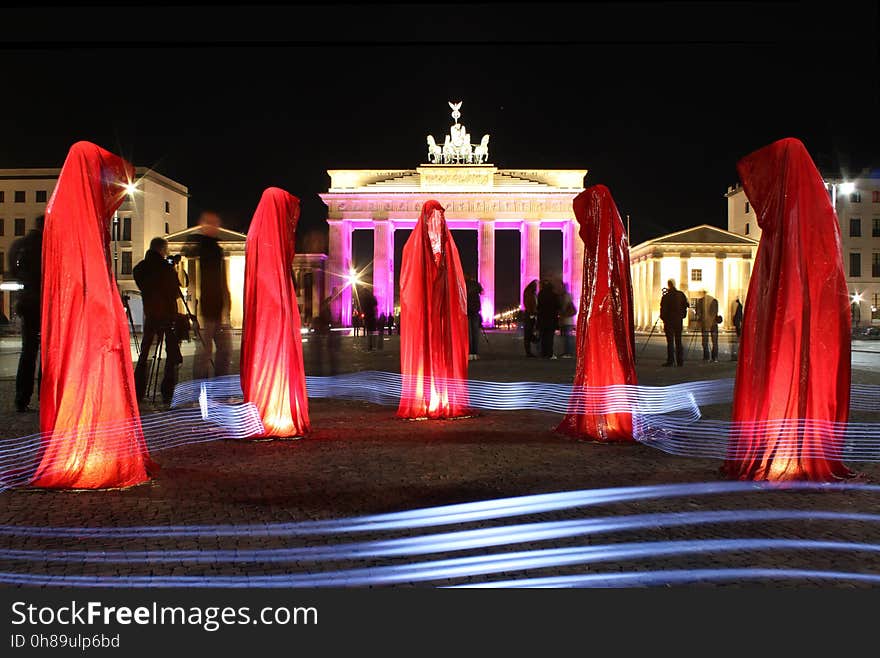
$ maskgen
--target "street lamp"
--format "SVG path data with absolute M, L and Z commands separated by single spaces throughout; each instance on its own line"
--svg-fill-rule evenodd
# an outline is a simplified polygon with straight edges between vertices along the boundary
M 119 249 L 118 245 L 119 237 L 119 220 L 118 209 L 114 211 L 113 220 L 114 256 L 114 277 L 117 281 L 118 286 L 118 271 Z M 132 181 L 128 181 L 122 185 L 129 200 L 133 200 L 135 193 L 137 190 L 136 182 Z
M 835 212 L 837 212 L 836 205 L 838 193 L 838 189 L 841 195 L 848 195 L 854 193 L 856 188 L 854 182 L 843 181 L 841 182 L 834 182 L 826 183 L 826 187 L 830 187 L 832 194 L 832 205 Z

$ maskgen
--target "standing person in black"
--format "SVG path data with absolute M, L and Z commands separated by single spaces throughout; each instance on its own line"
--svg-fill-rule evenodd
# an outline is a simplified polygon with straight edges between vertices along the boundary
M 352 314 L 352 321 L 353 333 L 354 337 L 358 337 L 362 323 L 360 312 L 358 308 L 354 308 Z
M 670 279 L 667 283 L 668 287 L 662 294 L 660 306 L 660 317 L 664 324 L 664 328 L 667 344 L 667 360 L 662 366 L 682 366 L 684 358 L 682 340 L 683 320 L 686 316 L 689 305 L 687 298 L 682 292 L 676 289 L 674 280 Z
M 469 335 L 469 349 L 468 360 L 479 360 L 479 340 L 481 328 L 481 302 L 480 297 L 483 293 L 483 289 L 480 283 L 473 276 L 466 276 L 467 306 L 468 329 Z
M 558 326 L 558 321 L 560 306 L 560 299 L 550 281 L 545 280 L 540 283 L 540 290 L 537 297 L 537 325 L 539 330 L 541 347 L 541 357 L 549 359 L 556 359 L 554 352 L 555 333 Z
M 177 368 L 182 362 L 179 340 L 174 331 L 174 324 L 178 316 L 179 279 L 174 266 L 167 260 L 167 241 L 160 237 L 152 238 L 152 240 L 143 260 L 135 266 L 132 273 L 135 281 L 142 293 L 144 314 L 143 334 L 138 361 L 134 373 L 137 400 L 142 400 L 146 391 L 148 364 L 152 356 L 150 352 L 155 338 L 160 344 L 164 340 L 166 356 L 164 375 L 161 385 L 161 393 L 164 404 L 170 404 L 177 379 Z
M 363 320 L 365 331 L 366 341 L 368 350 L 373 350 L 374 346 L 374 333 L 376 330 L 376 314 L 378 306 L 378 302 L 372 292 L 368 290 L 362 295 L 362 304 Z
M 202 340 L 196 346 L 193 374 L 195 380 L 209 377 L 209 364 L 213 357 L 215 377 L 228 374 L 232 345 L 230 320 L 229 316 L 231 301 L 227 280 L 224 249 L 220 246 L 218 237 L 221 224 L 219 216 L 213 212 L 206 211 L 202 213 L 199 220 L 200 234 L 194 235 L 184 249 L 184 254 L 189 258 L 198 258 L 200 275 L 199 300 L 198 308 L 196 312 L 200 320 L 199 324 Z
M 538 280 L 533 280 L 525 288 L 523 294 L 523 326 L 524 346 L 527 358 L 536 356 L 532 352 L 531 345 L 535 341 L 534 332 L 536 325 L 537 308 L 538 304 L 537 297 Z
M 738 297 L 735 301 L 735 311 L 733 317 L 733 322 L 736 335 L 732 345 L 731 354 L 731 360 L 735 362 L 738 358 L 738 347 L 740 339 L 743 322 L 743 307 Z
M 24 286 L 19 292 L 16 304 L 16 312 L 21 318 L 21 351 L 16 378 L 15 406 L 18 412 L 27 412 L 33 394 L 36 363 L 40 345 L 42 244 L 44 215 L 36 218 L 35 228 L 12 244 L 9 256 L 11 276 Z

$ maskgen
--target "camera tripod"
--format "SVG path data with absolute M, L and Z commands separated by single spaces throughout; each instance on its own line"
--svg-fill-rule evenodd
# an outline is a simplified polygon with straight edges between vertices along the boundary
M 159 374 L 161 369 L 162 353 L 164 344 L 168 337 L 170 331 L 173 335 L 173 330 L 166 328 L 156 334 L 156 344 L 148 377 L 145 395 L 150 397 L 151 402 L 155 403 L 156 392 L 159 388 Z
M 652 337 L 656 330 L 657 326 L 660 321 L 660 316 L 656 319 L 650 332 L 644 343 L 642 348 L 639 353 L 639 357 L 643 354 Z
M 129 322 L 129 326 L 131 334 L 131 338 L 134 343 L 136 353 L 139 357 L 140 351 L 140 344 L 137 338 L 137 334 L 133 320 L 133 318 L 129 303 L 130 295 L 125 293 L 121 293 L 122 302 Z
M 686 354 L 686 359 L 690 359 L 690 354 L 696 340 L 698 332 L 696 327 L 688 327 L 691 333 L 691 337 L 688 346 Z M 698 333 L 702 334 L 702 330 Z

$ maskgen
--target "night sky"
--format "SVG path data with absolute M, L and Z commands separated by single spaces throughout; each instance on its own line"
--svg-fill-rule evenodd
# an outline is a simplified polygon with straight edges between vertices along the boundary
M 267 7 L 205 10 L 105 8 L 70 14 L 44 7 L 2 11 L 0 19 L 21 29 L 3 31 L 4 100 L 0 105 L 0 167 L 60 166 L 72 142 L 86 138 L 186 184 L 190 191 L 190 223 L 204 207 L 218 210 L 229 227 L 244 231 L 264 187 L 281 186 L 304 200 L 297 249 L 324 250 L 326 209 L 316 195 L 328 188 L 330 168 L 414 168 L 426 160 L 425 135 L 431 132 L 440 142 L 451 121 L 447 100 L 463 100 L 462 121 L 473 136 L 491 133 L 490 162 L 502 168 L 588 168 L 586 184 L 608 184 L 623 215 L 631 215 L 632 244 L 701 222 L 726 226 L 725 189 L 736 180 L 736 159 L 776 139 L 793 135 L 803 140 L 821 169 L 852 174 L 878 163 L 877 11 L 873 3 L 845 3 L 807 8 L 798 3 L 695 3 L 494 5 Z M 499 240 L 499 267 L 518 263 L 518 242 Z M 475 236 L 461 236 L 463 262 L 475 262 Z M 506 290 L 499 279 L 499 307 L 515 301 L 517 280 Z M 366 265 L 372 241 L 358 235 L 355 254 Z M 547 237 L 547 254 L 559 248 Z

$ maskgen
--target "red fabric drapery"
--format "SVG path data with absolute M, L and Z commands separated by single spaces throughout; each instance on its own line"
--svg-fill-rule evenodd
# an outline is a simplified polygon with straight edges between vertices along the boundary
M 573 210 L 580 226 L 579 235 L 584 244 L 583 285 L 580 300 L 577 333 L 577 364 L 570 410 L 557 429 L 574 437 L 599 441 L 633 441 L 631 414 L 627 412 L 583 413 L 585 397 L 604 405 L 605 396 L 600 392 L 577 392 L 585 388 L 637 384 L 634 360 L 634 324 L 628 240 L 620 215 L 609 190 L 603 185 L 596 185 L 585 190 L 574 199 Z
M 403 377 L 402 394 L 397 415 L 402 418 L 447 418 L 466 415 L 468 403 L 466 384 L 468 337 L 465 284 L 458 251 L 445 221 L 444 208 L 432 199 L 424 204 L 418 222 L 404 247 L 400 280 L 401 320 L 401 372 Z
M 49 488 L 105 488 L 130 486 L 149 480 L 148 470 L 154 469 L 144 441 L 135 392 L 129 330 L 110 264 L 110 221 L 127 194 L 125 184 L 133 180 L 134 168 L 121 158 L 89 142 L 78 142 L 71 147 L 46 211 L 43 245 L 43 286 L 41 340 L 42 379 L 40 395 L 40 424 L 44 437 L 44 453 L 31 484 Z
M 801 141 L 790 138 L 777 141 L 743 158 L 736 166 L 747 196 L 756 213 L 762 235 L 744 309 L 741 350 L 737 370 L 732 421 L 736 430 L 731 438 L 729 457 L 723 469 L 729 477 L 745 480 L 801 480 L 828 481 L 849 476 L 850 472 L 839 460 L 841 437 L 816 429 L 789 431 L 751 425 L 763 421 L 784 421 L 789 428 L 800 419 L 847 422 L 851 376 L 850 353 L 851 331 L 847 290 L 842 263 L 840 229 L 823 180 Z M 825 458 L 826 450 L 833 450 L 833 458 Z
M 300 203 L 298 198 L 279 188 L 269 188 L 264 191 L 247 233 L 244 299 L 244 318 L 241 349 L 241 382 L 245 401 L 253 403 L 259 409 L 265 430 L 263 436 L 286 437 L 302 436 L 310 430 L 300 328 L 301 324 L 292 272 L 295 249 L 295 234 L 300 212 Z

